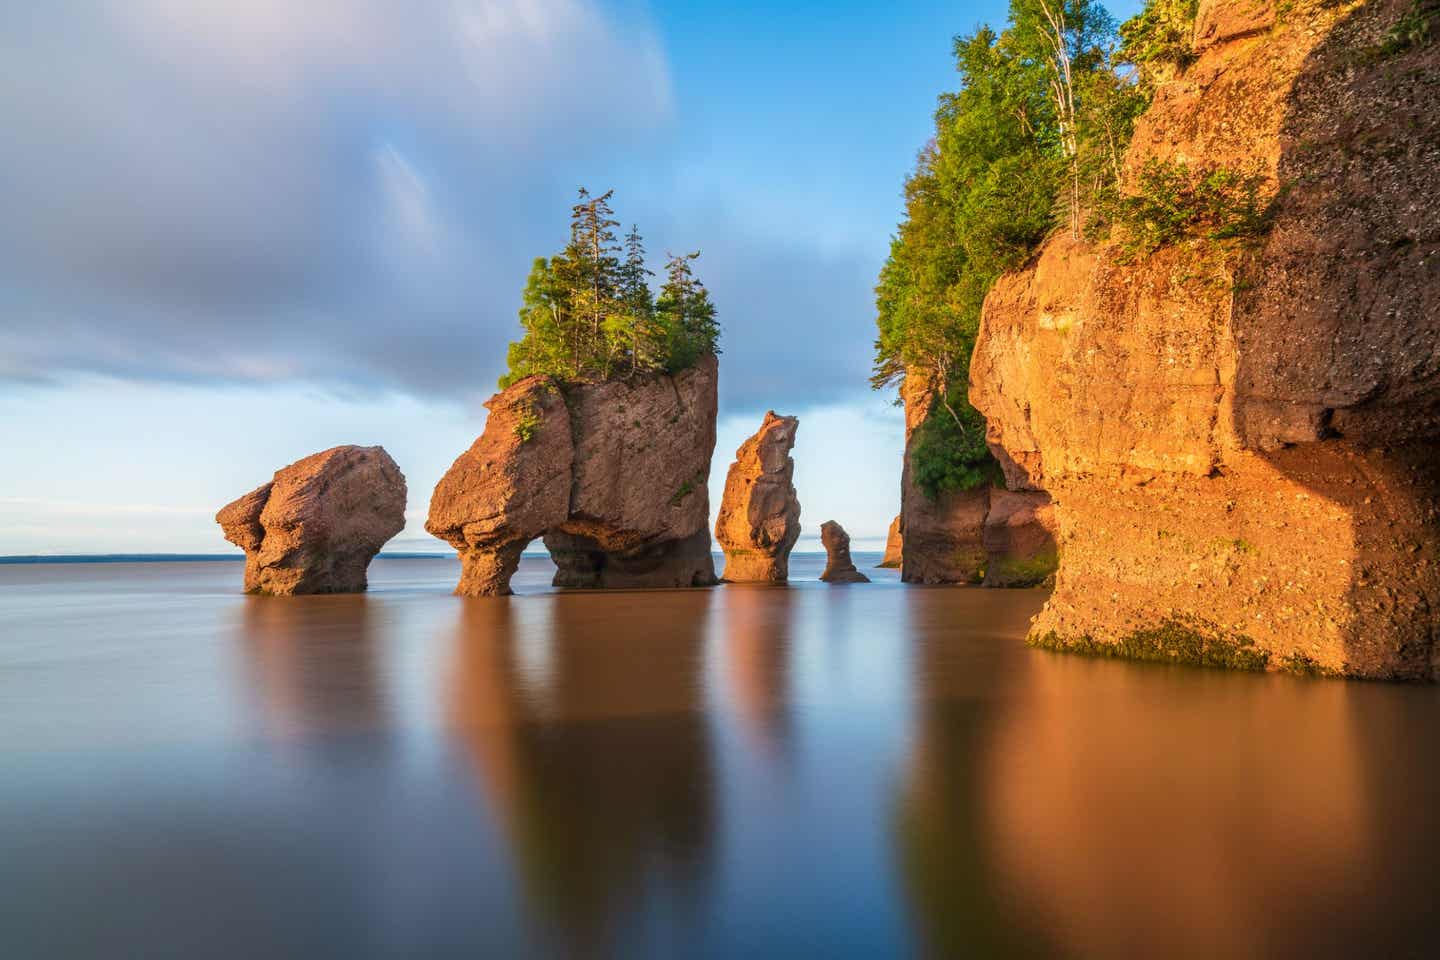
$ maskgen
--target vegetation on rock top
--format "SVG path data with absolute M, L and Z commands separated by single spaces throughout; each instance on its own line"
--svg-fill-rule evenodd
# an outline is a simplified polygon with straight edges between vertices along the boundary
M 1152 0 L 1137 20 L 1150 17 L 1149 25 L 1129 21 L 1122 32 L 1102 6 L 1092 0 L 1011 0 L 1007 26 L 1001 33 L 986 26 L 954 40 L 960 90 L 940 96 L 933 140 L 923 148 L 905 186 L 906 210 L 876 287 L 878 335 L 872 384 L 878 389 L 897 382 L 912 370 L 936 378 L 936 399 L 911 454 L 917 480 L 928 495 L 977 486 L 991 474 L 982 417 L 967 404 L 968 366 L 986 293 L 1000 275 L 1021 265 L 1053 230 L 1063 226 L 1079 237 L 1083 214 L 1118 196 L 1122 161 L 1135 119 L 1148 103 L 1148 91 L 1137 78 L 1136 64 L 1170 56 L 1173 22 L 1189 9 L 1174 0 Z M 1162 2 L 1176 6 L 1176 12 L 1160 11 Z
M 609 204 L 613 191 L 594 198 L 582 187 L 571 215 L 570 240 L 562 251 L 549 258 L 536 258 L 526 283 L 519 317 L 525 335 L 508 348 L 508 370 L 498 383 L 502 389 L 529 375 L 547 374 L 567 382 L 603 380 L 639 374 L 678 371 L 692 366 L 703 356 L 718 352 L 719 327 L 713 302 L 692 269 L 699 252 L 667 256 L 666 276 L 657 296 L 650 290 L 643 240 L 634 226 L 620 243 L 615 235 L 616 222 Z

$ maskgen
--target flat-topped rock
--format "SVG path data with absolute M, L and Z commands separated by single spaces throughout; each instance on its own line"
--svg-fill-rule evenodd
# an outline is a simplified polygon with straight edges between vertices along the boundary
M 382 447 L 338 446 L 305 458 L 279 470 L 270 481 L 222 508 L 215 516 L 227 539 L 247 552 L 243 586 L 246 592 L 279 595 L 362 592 L 367 588 L 367 567 L 382 546 L 405 526 L 406 482 L 399 468 Z
M 730 469 L 714 533 L 726 556 L 724 579 L 733 582 L 785 582 L 788 577 L 788 557 L 800 533 L 800 507 L 793 481 L 794 461 L 791 455 L 799 419 L 767 412 L 759 430 L 739 447 Z

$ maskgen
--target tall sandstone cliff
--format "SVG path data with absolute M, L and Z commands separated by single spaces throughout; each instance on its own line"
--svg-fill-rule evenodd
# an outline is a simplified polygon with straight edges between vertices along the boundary
M 692 368 L 674 375 L 568 385 L 539 374 L 520 381 L 486 402 L 490 413 L 483 434 L 454 463 L 433 492 L 426 530 L 456 547 L 463 565 L 456 593 L 472 596 L 506 594 L 524 548 L 541 536 L 557 567 L 554 585 L 565 587 L 683 587 L 716 583 L 710 546 L 707 480 L 715 441 L 717 362 L 709 355 Z
M 1197 60 L 1178 78 L 1163 85 L 1140 123 L 1125 163 L 1129 181 L 1150 158 L 1227 166 L 1260 165 L 1275 196 L 1271 229 L 1251 243 L 1183 240 L 1129 263 L 1109 241 L 1092 245 L 1057 234 L 1024 270 L 1001 279 L 987 299 L 972 371 L 971 401 L 984 413 L 1011 486 L 1049 491 L 1058 512 L 1061 559 L 1055 592 L 1033 626 L 1032 641 L 1063 649 L 1383 678 L 1434 679 L 1440 622 L 1440 463 L 1435 454 L 1440 427 L 1440 44 L 1382 53 L 1384 34 L 1413 4 L 1411 0 L 1277 7 L 1259 0 L 1201 0 L 1195 38 Z

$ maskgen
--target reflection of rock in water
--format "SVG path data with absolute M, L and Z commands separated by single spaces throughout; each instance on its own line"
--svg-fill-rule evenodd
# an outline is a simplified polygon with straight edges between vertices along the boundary
M 1332 931 L 1327 924 L 1296 924 L 1294 917 L 1331 917 L 1355 908 L 1374 879 L 1364 861 L 1372 839 L 1365 815 L 1367 800 L 1344 684 L 1269 682 L 1189 670 L 1141 669 L 1046 657 L 1030 661 L 1010 719 L 996 730 L 979 782 L 984 784 L 997 861 L 1028 913 L 1057 931 L 1076 955 L 1104 956 L 1133 951 L 1139 945 L 1185 944 L 1188 952 L 1205 956 L 1286 955 L 1325 951 Z
M 987 741 L 992 736 L 997 692 L 1007 685 L 1011 663 L 992 660 L 967 661 L 965 677 L 957 678 L 952 652 L 946 643 L 930 642 L 917 646 L 914 664 L 917 727 L 909 772 L 897 805 L 896 839 L 898 859 L 919 939 L 928 956 L 1005 956 L 1051 954 L 1055 951 L 1042 948 L 1041 931 L 1014 923 L 1003 907 L 1002 892 L 996 889 L 990 837 L 986 837 L 984 772 L 981 767 Z M 934 622 L 954 615 L 946 591 L 913 591 L 913 602 L 906 606 L 913 634 L 922 635 L 934 631 Z M 976 677 L 973 669 L 981 664 L 996 668 L 989 677 Z M 958 681 L 964 689 L 951 689 Z
M 297 598 L 246 597 L 240 628 L 241 645 L 257 696 L 261 724 L 268 735 L 290 738 L 340 733 L 380 730 L 386 721 L 386 707 L 380 683 L 371 606 L 377 602 L 364 596 L 341 596 Z
M 548 599 L 549 631 L 517 628 L 518 609 L 503 600 L 465 604 L 449 696 L 451 721 L 468 746 L 490 800 L 499 810 L 533 912 L 542 923 L 559 928 L 567 946 L 586 954 L 609 949 L 647 893 L 676 893 L 693 901 L 709 859 L 713 818 L 710 745 L 701 704 L 702 636 L 709 599 L 703 592 L 670 594 L 566 596 Z
M 751 741 L 766 755 L 772 757 L 785 752 L 789 742 L 790 719 L 786 708 L 793 607 L 795 596 L 792 590 L 766 587 L 730 587 L 724 594 L 724 657 L 734 706 Z

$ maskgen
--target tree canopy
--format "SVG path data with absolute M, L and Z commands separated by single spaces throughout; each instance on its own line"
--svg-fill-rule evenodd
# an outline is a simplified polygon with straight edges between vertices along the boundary
M 1094 0 L 1011 0 L 1007 28 L 998 33 L 986 25 L 953 41 L 960 90 L 939 96 L 933 139 L 920 151 L 915 168 L 904 184 L 905 213 L 876 286 L 877 332 L 873 384 L 877 389 L 897 383 L 911 370 L 935 378 L 938 398 L 911 451 L 915 477 L 929 495 L 976 486 L 993 473 L 981 415 L 968 404 L 968 369 L 986 293 L 1001 274 L 1021 265 L 1052 230 L 1065 228 L 1078 236 L 1101 198 L 1118 190 L 1122 158 L 1134 119 L 1145 106 L 1145 96 L 1117 54 L 1119 39 L 1113 18 Z
M 634 226 L 620 242 L 614 232 L 619 225 L 609 205 L 613 190 L 596 197 L 582 187 L 571 213 L 570 238 L 564 249 L 550 258 L 536 258 L 526 282 L 519 317 L 525 335 L 509 347 L 507 373 L 499 379 L 501 389 L 532 374 L 548 374 L 567 381 L 597 380 L 658 372 L 674 372 L 693 365 L 702 356 L 718 352 L 719 327 L 713 302 L 692 269 L 699 252 L 667 256 L 666 277 L 657 295 L 651 292 L 643 239 Z

